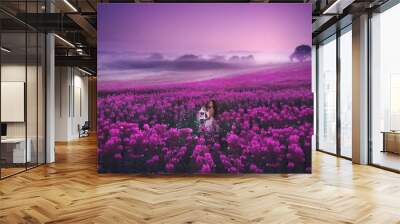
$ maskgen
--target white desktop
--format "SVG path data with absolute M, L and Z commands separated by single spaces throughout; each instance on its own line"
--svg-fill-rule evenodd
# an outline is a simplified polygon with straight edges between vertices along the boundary
M 27 144 L 26 151 L 25 150 L 25 138 L 2 138 L 1 141 L 2 147 L 6 147 L 1 149 L 3 150 L 7 150 L 9 148 L 7 147 L 12 147 L 12 163 L 18 164 L 20 163 L 31 162 L 31 139 L 26 139 Z
M 31 139 L 26 139 L 27 144 L 26 151 L 25 150 L 25 138 L 8 138 L 0 140 L 2 145 L 6 145 L 6 147 L 12 147 L 13 153 L 13 157 L 12 162 L 17 164 L 20 163 L 31 162 Z

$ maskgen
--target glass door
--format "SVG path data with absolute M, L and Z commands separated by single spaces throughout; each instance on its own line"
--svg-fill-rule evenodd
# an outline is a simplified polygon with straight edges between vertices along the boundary
M 318 53 L 318 109 L 317 107 L 318 115 L 318 144 L 317 149 L 323 151 L 336 154 L 337 146 L 336 136 L 337 131 L 336 114 L 336 97 L 337 89 L 336 84 L 337 80 L 336 61 L 337 60 L 336 55 L 337 50 L 336 43 L 336 34 L 319 45 L 317 55 Z

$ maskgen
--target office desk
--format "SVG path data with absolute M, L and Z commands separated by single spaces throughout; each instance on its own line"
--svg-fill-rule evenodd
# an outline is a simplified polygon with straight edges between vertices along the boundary
M 7 163 L 16 163 L 16 164 L 20 163 L 31 162 L 31 145 L 32 143 L 30 138 L 26 139 L 27 144 L 26 151 L 25 150 L 25 138 L 7 138 L 5 139 L 1 139 L 1 145 L 2 155 L 3 159 L 5 159 Z
M 383 134 L 383 152 L 390 152 L 398 154 L 400 154 L 400 132 L 398 131 L 394 132 L 390 131 L 384 131 Z

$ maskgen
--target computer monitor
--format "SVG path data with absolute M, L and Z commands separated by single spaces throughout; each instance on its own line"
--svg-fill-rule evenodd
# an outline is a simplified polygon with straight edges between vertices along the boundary
M 7 124 L 5 123 L 1 123 L 1 136 L 3 137 L 7 136 Z

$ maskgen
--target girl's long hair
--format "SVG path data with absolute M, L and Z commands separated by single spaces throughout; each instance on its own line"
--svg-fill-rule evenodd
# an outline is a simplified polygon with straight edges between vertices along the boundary
M 213 99 L 211 100 L 207 103 L 207 108 L 208 110 L 208 105 L 211 101 L 212 102 L 214 111 L 214 118 L 216 118 L 218 114 L 218 110 L 217 107 L 218 109 L 216 101 Z

